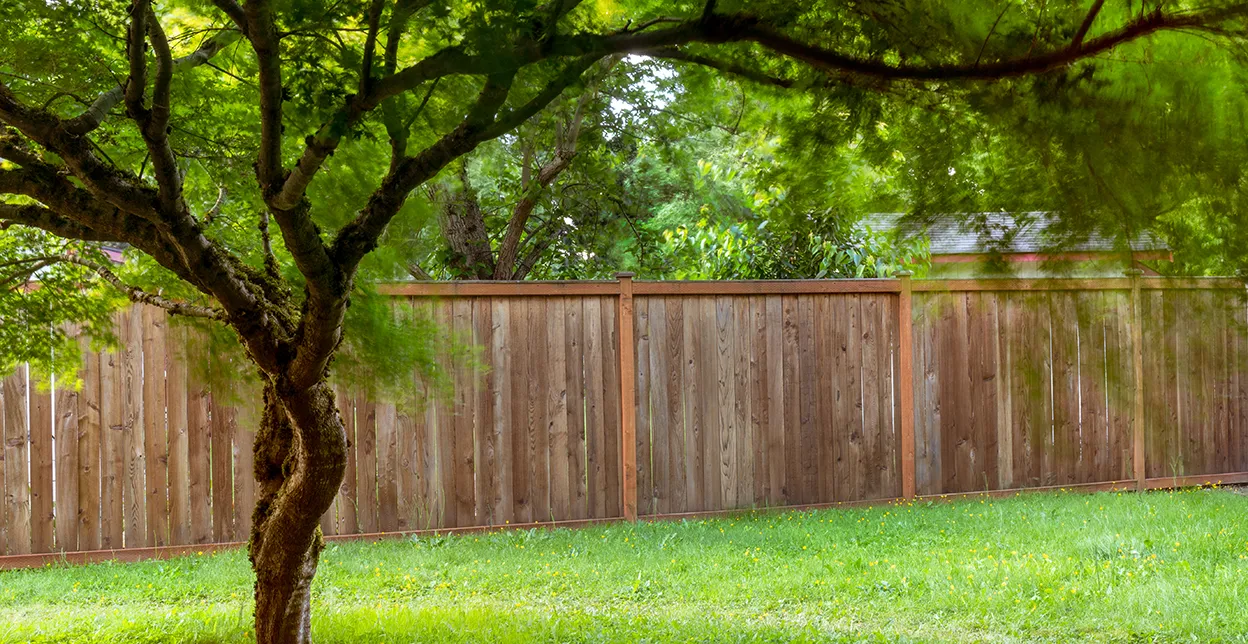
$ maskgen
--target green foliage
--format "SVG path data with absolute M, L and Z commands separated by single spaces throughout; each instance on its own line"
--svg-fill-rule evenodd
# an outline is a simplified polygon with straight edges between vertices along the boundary
M 784 89 L 683 62 L 628 55 L 604 79 L 589 107 L 574 163 L 539 200 L 529 230 L 540 257 L 528 277 L 540 279 L 604 278 L 624 269 L 652 278 L 842 277 L 887 276 L 902 267 L 923 271 L 927 249 L 856 227 L 864 213 L 905 211 L 917 222 L 938 213 L 962 213 L 973 226 L 986 211 L 1048 211 L 1060 214 L 1050 244 L 1055 250 L 1095 233 L 1117 239 L 1126 261 L 1126 240 L 1146 230 L 1159 234 L 1175 249 L 1175 262 L 1157 267 L 1170 274 L 1248 274 L 1248 241 L 1244 176 L 1248 106 L 1241 34 L 1230 25 L 1225 33 L 1162 33 L 1045 73 L 984 82 L 883 80 L 816 70 L 751 43 L 689 45 L 682 50 L 783 79 Z M 226 31 L 225 15 L 203 0 L 177 0 L 156 5 L 176 57 L 188 54 L 209 38 L 236 38 L 207 66 L 174 75 L 170 141 L 186 180 L 186 198 L 208 236 L 258 270 L 264 263 L 254 165 L 259 137 L 257 65 L 246 41 Z M 754 1 L 718 2 L 717 12 L 747 11 L 786 34 L 850 56 L 915 66 L 1019 59 L 1067 47 L 1092 3 L 1002 5 L 988 0 Z M 129 16 L 125 2 L 19 0 L 0 5 L 0 78 L 22 100 L 71 118 L 128 74 L 123 43 Z M 437 337 L 430 323 L 395 315 L 373 295 L 375 283 L 409 278 L 412 263 L 439 278 L 453 277 L 432 200 L 420 189 L 412 194 L 359 274 L 337 369 L 349 380 L 376 379 L 402 389 L 413 365 L 435 372 L 430 350 L 415 347 Z M 360 209 L 390 168 L 386 110 L 410 126 L 409 155 L 427 147 L 460 121 L 480 88 L 481 78 L 456 74 L 406 91 L 352 125 L 308 191 L 310 211 L 326 242 Z M 358 87 L 369 2 L 293 0 L 276 12 L 285 61 L 283 143 L 289 167 L 304 142 Z M 0 372 L 29 360 L 70 380 L 70 348 L 59 325 L 73 321 L 100 332 L 118 298 L 82 267 L 58 264 L 39 273 L 44 289 L 0 294 Z M 547 158 L 585 87 L 578 85 L 514 132 L 478 147 L 465 161 L 495 247 L 519 196 L 526 147 Z M 496 52 L 534 29 L 532 0 L 432 3 L 396 51 L 401 68 L 449 45 L 471 54 Z M 663 16 L 696 16 L 704 3 L 630 0 L 582 2 L 560 23 L 559 33 L 624 30 Z M 118 108 L 93 136 L 102 159 L 150 182 L 152 165 L 139 134 Z M 177 298 L 209 305 L 196 289 L 139 253 L 118 271 L 126 281 Z M 0 230 L 0 263 L 53 251 L 91 253 L 91 245 L 69 244 L 12 227 Z M 1105 3 L 1086 36 L 1092 39 L 1163 3 Z M 281 235 L 271 239 L 281 275 L 300 306 L 303 284 Z M 557 67 L 541 63 L 517 75 L 515 97 L 531 97 Z M 231 332 L 213 332 L 204 355 L 246 361 Z M 1164 2 L 1166 12 L 1206 8 L 1207 2 Z M 456 167 L 432 183 L 454 184 Z
M 791 231 L 787 233 L 777 233 L 767 226 L 768 220 L 761 220 L 757 225 L 747 222 L 718 228 L 703 218 L 691 228 L 682 227 L 664 232 L 664 242 L 660 248 L 664 262 L 673 267 L 665 276 L 674 279 L 723 280 L 738 279 L 865 278 L 891 277 L 901 269 L 922 273 L 926 267 L 926 240 L 899 242 L 889 235 L 858 228 L 842 234 Z
M 49 261 L 53 257 L 71 255 L 103 263 L 108 261 L 99 251 L 86 244 L 67 241 L 33 229 L 17 228 L 0 233 L 0 373 L 10 373 L 24 362 L 33 366 L 32 381 L 45 384 L 54 376 L 59 386 L 77 387 L 81 352 L 77 341 L 67 333 L 67 325 L 75 325 L 92 338 L 93 345 L 98 349 L 113 344 L 113 313 L 125 300 L 120 293 L 105 285 L 82 286 L 91 283 L 91 270 L 81 265 Z
M 801 512 L 747 512 L 728 518 L 521 531 L 329 544 L 313 586 L 313 633 L 317 642 L 638 642 L 735 641 L 740 642 L 1217 641 L 1248 630 L 1248 578 L 1241 573 L 1248 550 L 1247 497 L 1225 489 L 1146 493 L 1040 493 L 1015 497 Z M 129 564 L 115 563 L 0 572 L 0 641 L 150 642 L 246 640 L 250 628 L 251 580 L 245 553 L 239 551 Z

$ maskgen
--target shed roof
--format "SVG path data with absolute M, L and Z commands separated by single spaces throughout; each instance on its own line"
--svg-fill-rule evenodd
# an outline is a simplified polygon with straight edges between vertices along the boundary
M 931 255 L 1007 253 L 1039 253 L 1052 251 L 1059 240 L 1053 231 L 1055 218 L 1052 213 L 1038 211 L 1018 213 L 978 213 L 973 216 L 938 215 L 925 226 L 910 224 L 904 220 L 905 213 L 870 213 L 860 222 L 875 231 L 897 231 L 906 237 L 918 233 L 927 233 Z M 1060 244 L 1061 250 L 1067 252 L 1112 252 L 1124 250 L 1119 239 L 1099 233 L 1092 233 L 1080 239 Z M 1168 250 L 1167 245 L 1155 235 L 1144 230 L 1129 242 L 1133 251 Z

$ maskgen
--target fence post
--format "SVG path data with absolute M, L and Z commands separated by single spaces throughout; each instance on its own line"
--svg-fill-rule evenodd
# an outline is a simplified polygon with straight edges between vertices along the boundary
M 899 372 L 898 376 L 900 416 L 902 492 L 903 499 L 913 499 L 916 495 L 916 477 L 913 381 L 912 328 L 912 296 L 911 271 L 902 270 L 895 274 L 900 280 L 901 289 L 899 295 Z
M 625 521 L 637 521 L 636 409 L 635 382 L 636 378 L 632 279 L 635 275 L 630 272 L 621 272 L 616 274 L 620 288 L 619 304 L 617 308 L 621 405 L 621 438 L 622 506 Z
M 1131 334 L 1133 357 L 1133 380 L 1134 388 L 1132 425 L 1133 433 L 1133 443 L 1132 460 L 1134 477 L 1139 490 L 1146 489 L 1144 418 L 1144 397 L 1142 357 L 1143 351 L 1140 281 L 1143 271 L 1137 268 L 1132 268 L 1125 271 L 1131 280 L 1131 309 L 1132 325 Z

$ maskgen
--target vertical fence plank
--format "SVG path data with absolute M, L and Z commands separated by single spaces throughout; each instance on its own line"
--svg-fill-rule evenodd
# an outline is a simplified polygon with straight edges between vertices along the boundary
M 652 383 L 649 389 L 651 404 L 651 428 L 653 463 L 652 479 L 653 491 L 652 512 L 658 514 L 671 512 L 675 484 L 672 477 L 674 455 L 671 449 L 672 434 L 679 425 L 673 423 L 669 398 L 672 394 L 679 398 L 680 391 L 673 392 L 670 388 L 671 368 L 670 364 L 668 314 L 666 298 L 658 295 L 645 298 L 648 302 L 650 346 L 649 360 Z
M 1081 483 L 1110 480 L 1114 479 L 1109 470 L 1110 451 L 1107 400 L 1105 352 L 1106 341 L 1105 320 L 1107 315 L 1105 294 L 1101 292 L 1076 293 L 1076 321 L 1078 326 L 1079 348 L 1078 377 L 1079 422 L 1084 458 L 1076 480 Z
M 124 513 L 123 484 L 125 480 L 123 440 L 124 430 L 123 390 L 124 384 L 121 353 L 109 352 L 100 356 L 100 403 L 101 433 L 100 438 L 101 522 L 100 526 L 101 549 L 123 548 Z
M 82 376 L 83 383 L 77 398 L 78 431 L 77 456 L 78 549 L 88 551 L 100 549 L 100 514 L 102 493 L 100 480 L 101 438 L 101 405 L 100 354 L 91 350 L 90 343 L 85 334 L 79 334 L 79 346 L 83 353 L 84 365 Z
M 252 517 L 255 506 L 254 439 L 261 410 L 255 406 L 241 403 L 234 411 L 234 447 L 234 512 L 235 538 L 240 541 L 247 541 L 251 538 Z M 242 400 L 260 400 L 260 395 L 250 397 L 244 396 Z
M 607 481 L 605 439 L 605 425 L 606 413 L 604 399 L 604 378 L 601 298 L 595 297 L 585 298 L 582 315 L 585 371 L 586 409 L 586 463 L 588 483 L 588 504 L 591 518 L 602 518 L 607 516 Z
M 337 534 L 354 534 L 359 532 L 358 513 L 358 479 L 356 471 L 358 461 L 356 453 L 358 438 L 356 430 L 356 419 L 355 400 L 349 391 L 339 386 L 335 391 L 336 402 L 344 427 L 347 443 L 347 462 L 339 497 L 339 510 Z
M 568 453 L 569 519 L 584 519 L 590 515 L 587 477 L 586 397 L 585 392 L 583 298 L 569 297 L 564 299 L 565 379 L 567 391 L 566 414 Z M 503 478 L 503 488 L 508 488 Z
M 227 405 L 228 401 L 225 392 L 215 392 L 210 399 L 211 448 L 212 452 L 211 471 L 213 540 L 218 543 L 235 540 L 234 519 L 234 478 L 233 447 L 235 423 L 233 409 Z
M 908 499 L 914 498 L 916 493 L 915 426 L 915 393 L 918 386 L 914 376 L 913 301 L 911 275 L 909 271 L 902 271 L 898 273 L 901 282 L 901 291 L 899 296 L 897 361 L 898 367 L 897 377 L 898 383 L 897 390 L 899 398 L 898 419 L 901 478 L 901 497 Z
M 189 414 L 190 391 L 188 384 L 185 350 L 187 331 L 185 327 L 172 326 L 167 329 L 166 351 L 168 358 L 165 384 L 167 407 L 168 493 L 170 544 L 192 544 L 190 509 L 191 504 L 189 470 Z
M 511 433 L 513 429 L 512 414 L 511 341 L 509 316 L 511 298 L 494 298 L 491 303 L 490 347 L 491 353 L 491 368 L 489 380 L 493 396 L 493 421 L 492 434 L 495 475 L 494 479 L 493 516 L 496 523 L 505 524 L 514 520 L 514 501 L 512 479 Z M 575 517 L 577 505 L 574 496 L 581 491 L 575 484 L 574 471 L 569 481 L 573 495 L 572 512 Z M 579 400 L 579 392 L 569 383 L 569 399 Z M 571 324 L 572 311 L 567 311 L 568 319 L 564 324 Z M 572 413 L 570 401 L 569 415 L 571 420 Z M 579 318 L 575 324 L 579 329 Z M 579 361 L 576 368 L 579 373 Z
M 474 422 L 474 448 L 476 517 L 479 525 L 494 525 L 500 523 L 494 515 L 497 504 L 497 464 L 495 452 L 495 381 L 491 376 L 489 361 L 493 345 L 493 306 L 490 298 L 476 298 L 473 303 L 473 344 L 480 352 L 480 358 L 472 375 L 475 388 L 474 408 L 477 416 Z M 566 458 L 564 458 L 564 479 L 563 492 L 566 500 Z M 557 324 L 563 326 L 561 299 Z M 559 363 L 559 377 L 561 382 L 563 375 L 563 363 Z M 566 452 L 566 416 L 563 420 L 565 429 L 564 446 Z M 559 347 L 560 352 L 564 349 L 562 341 Z
M 704 510 L 718 510 L 723 508 L 722 491 L 720 479 L 720 424 L 721 416 L 719 412 L 719 353 L 717 345 L 717 315 L 716 304 L 718 297 L 710 296 L 699 298 L 699 325 L 695 329 L 699 343 L 698 373 L 700 378 L 700 415 L 701 423 L 697 446 L 700 463 L 701 480 L 700 485 Z
M 529 407 L 528 446 L 529 481 L 533 520 L 540 522 L 550 520 L 549 434 L 550 430 L 549 396 L 548 392 L 550 371 L 549 366 L 549 344 L 547 334 L 548 298 L 534 298 L 529 301 L 527 330 L 530 354 L 528 364 L 528 403 Z
M 783 321 L 783 378 L 784 432 L 785 440 L 783 461 L 785 474 L 785 485 L 783 491 L 784 504 L 800 503 L 803 478 L 800 466 L 801 452 L 801 401 L 798 296 L 786 295 L 781 298 Z
M 146 470 L 145 451 L 146 444 L 143 418 L 143 367 L 142 352 L 143 322 L 141 308 L 135 307 L 124 313 L 122 359 L 123 397 L 122 403 L 123 417 L 122 443 L 126 460 L 125 469 L 125 483 L 123 491 L 126 518 L 125 527 L 125 547 L 129 548 L 149 545 L 147 537 L 146 490 L 145 474 Z
M 141 310 L 143 362 L 143 409 L 142 418 L 144 450 L 147 539 L 148 546 L 162 546 L 169 544 L 168 485 L 167 467 L 168 459 L 168 432 L 166 424 L 166 390 L 165 375 L 166 315 L 164 310 L 153 306 L 143 306 Z
M 53 482 L 53 452 L 52 429 L 53 419 L 51 383 L 45 380 L 37 381 L 32 370 L 28 379 L 29 413 L 31 534 L 33 553 L 52 552 L 54 543 Z
M 63 552 L 78 550 L 79 502 L 78 493 L 79 481 L 78 446 L 79 436 L 78 405 L 79 392 L 62 384 L 55 393 L 55 423 L 52 434 L 55 447 L 56 460 L 55 467 L 55 479 L 56 496 L 55 503 L 56 549 Z
M 767 298 L 763 296 L 751 296 L 750 301 L 750 329 L 752 336 L 750 362 L 751 433 L 753 438 L 750 448 L 754 455 L 753 503 L 757 505 L 768 503 L 770 499 L 769 461 L 769 417 L 772 401 L 769 381 L 773 376 L 769 370 L 768 345 Z
M 470 526 L 475 524 L 474 469 L 474 412 L 471 402 L 475 400 L 475 385 L 470 350 L 473 337 L 472 314 L 472 300 L 468 298 L 457 298 L 452 301 L 452 324 L 457 342 L 466 346 L 456 358 L 453 369 L 454 387 L 453 418 L 451 424 L 451 446 L 454 487 L 453 499 L 455 507 L 455 526 Z
M 634 366 L 635 426 L 636 484 L 634 488 L 638 515 L 654 514 L 653 454 L 652 450 L 651 407 L 652 401 L 650 389 L 652 378 L 651 352 L 650 297 L 634 298 L 635 322 L 635 344 L 630 347 L 626 345 L 625 350 L 633 354 Z M 622 404 L 630 405 L 627 396 Z
M 1081 454 L 1078 395 L 1078 357 L 1080 346 L 1076 321 L 1077 313 L 1073 291 L 1059 291 L 1051 294 L 1049 299 L 1050 309 L 1051 338 L 1053 400 L 1054 482 L 1058 485 L 1069 485 L 1076 482 L 1076 472 L 1080 466 Z
M 392 532 L 399 529 L 398 512 L 398 473 L 397 410 L 393 402 L 383 402 L 376 405 L 378 492 L 378 530 L 384 532 Z
M 705 424 L 703 406 L 705 384 L 700 374 L 708 366 L 707 353 L 702 344 L 709 339 L 704 336 L 703 310 L 700 298 L 690 298 L 684 303 L 683 340 L 686 353 L 683 364 L 685 393 L 684 416 L 684 458 L 683 462 L 686 499 L 686 506 L 689 511 L 706 511 L 704 491 L 706 487 L 703 469 Z
M 531 360 L 542 358 L 532 354 L 529 349 L 528 320 L 529 298 L 513 298 L 509 300 L 508 321 L 508 335 L 510 348 L 511 420 L 509 430 L 510 435 L 511 475 L 510 484 L 513 495 L 512 521 L 526 524 L 534 519 L 530 494 L 530 462 L 528 450 L 528 427 L 530 418 L 528 365 Z M 585 434 L 588 441 L 590 430 L 587 426 Z M 593 489 L 586 488 L 587 499 Z
M 4 455 L 5 475 L 6 554 L 27 554 L 32 552 L 30 480 L 27 399 L 27 367 L 23 365 L 3 381 L 4 407 Z
M 783 503 L 785 496 L 786 477 L 785 462 L 785 376 L 783 303 L 780 295 L 768 295 L 765 302 L 766 314 L 766 342 L 767 397 L 770 402 L 766 419 L 767 433 L 766 439 L 768 480 L 768 502 L 773 505 Z
M 190 542 L 196 544 L 210 543 L 213 539 L 212 526 L 213 493 L 211 484 L 212 450 L 212 427 L 210 417 L 210 396 L 199 370 L 191 364 L 187 371 L 187 433 L 186 437 L 187 465 L 187 497 L 189 505 Z M 197 341 L 188 333 L 184 338 L 187 342 L 186 351 L 192 351 L 192 342 Z
M 691 510 L 686 462 L 692 457 L 687 451 L 685 435 L 688 430 L 685 414 L 685 401 L 690 395 L 685 386 L 685 357 L 684 331 L 685 323 L 684 298 L 666 297 L 664 301 L 666 334 L 665 342 L 667 405 L 666 415 L 668 464 L 667 485 L 670 512 L 685 512 Z
M 985 340 L 994 337 L 993 333 L 997 325 L 997 294 L 993 292 L 968 294 L 968 353 L 970 397 L 970 411 L 972 420 L 974 488 L 985 490 L 1000 489 L 1000 484 L 997 440 L 998 402 L 995 381 L 999 376 L 999 367 L 995 358 L 995 347 Z
M 568 436 L 568 407 L 566 317 L 565 300 L 561 297 L 547 298 L 548 315 L 546 320 L 548 344 L 548 370 L 549 384 L 547 392 L 547 406 L 549 417 L 549 436 L 548 440 L 551 517 L 555 520 L 566 520 L 571 518 L 569 481 Z
M 737 428 L 736 424 L 735 349 L 733 299 L 728 296 L 720 296 L 714 299 L 715 345 L 715 376 L 714 409 L 717 432 L 711 435 L 718 436 L 712 450 L 712 468 L 716 474 L 714 483 L 719 489 L 714 509 L 729 509 L 737 506 L 736 490 L 737 476 L 736 440 Z
M 604 467 L 606 511 L 608 517 L 623 517 L 623 494 L 621 490 L 623 479 L 621 464 L 622 411 L 619 331 L 617 325 L 618 297 L 601 297 L 600 302 L 602 333 L 603 376 L 603 417 L 604 423 L 602 463 Z
M 751 361 L 753 333 L 750 300 L 749 296 L 733 296 L 732 309 L 733 316 L 731 333 L 734 340 L 732 374 L 734 431 L 733 442 L 735 469 L 734 507 L 749 507 L 755 504 L 754 485 L 754 455 L 756 446 L 753 435 L 751 388 Z
M 358 531 L 366 534 L 379 532 L 378 500 L 377 415 L 377 405 L 364 393 L 358 390 L 355 394 L 356 424 L 356 482 L 356 495 Z M 447 471 L 452 471 L 448 462 Z M 453 492 L 453 487 L 446 488 Z
M 873 295 L 864 295 L 860 297 L 861 359 L 862 370 L 860 382 L 862 418 L 861 434 L 863 438 L 862 442 L 859 475 L 862 479 L 862 492 L 865 498 L 878 498 L 881 493 L 881 468 L 879 464 L 881 436 L 881 415 L 882 411 L 878 394 L 881 375 L 886 366 L 881 363 L 879 349 L 881 334 L 880 322 L 883 313 L 878 297 Z
M 814 295 L 800 295 L 797 299 L 798 367 L 796 374 L 798 380 L 793 386 L 797 389 L 799 398 L 799 421 L 797 438 L 798 464 L 799 469 L 796 499 L 800 504 L 818 502 L 818 446 L 820 433 L 817 394 L 817 377 L 819 366 L 815 349 L 815 326 Z

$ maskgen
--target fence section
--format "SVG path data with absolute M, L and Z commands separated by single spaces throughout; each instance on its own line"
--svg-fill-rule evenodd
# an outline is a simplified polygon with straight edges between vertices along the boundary
M 409 399 L 382 403 L 345 388 L 337 393 L 350 446 L 347 477 L 321 528 L 333 535 L 678 514 L 770 505 L 820 504 L 980 491 L 1106 483 L 1154 485 L 1201 476 L 1248 480 L 1248 349 L 1243 284 L 1216 280 L 923 281 L 895 280 L 692 283 L 636 282 L 414 284 L 389 288 L 399 302 L 431 317 L 450 334 L 438 362 L 451 386 L 446 396 L 414 374 Z M 1 460 L 0 555 L 246 541 L 255 494 L 251 466 L 258 397 L 215 394 L 189 362 L 196 341 L 158 309 L 135 307 L 117 315 L 118 352 L 84 352 L 83 387 L 48 390 L 22 370 L 0 383 Z
M 543 296 L 539 297 L 404 298 L 405 304 L 433 317 L 458 342 L 478 347 L 477 353 L 445 351 L 439 359 L 453 386 L 449 395 L 428 395 L 430 384 L 414 381 L 412 400 L 381 404 L 341 390 L 338 399 L 351 445 L 346 479 L 338 499 L 321 522 L 326 534 L 350 534 L 619 517 L 621 513 L 619 356 L 615 298 L 594 296 Z
M 638 296 L 635 305 L 637 384 L 638 497 L 640 514 L 666 514 L 765 505 L 800 504 L 896 497 L 900 495 L 896 422 L 897 297 L 881 294 L 794 295 Z
M 1132 412 L 1134 396 L 1130 290 L 1016 292 L 1000 291 L 925 292 L 915 294 L 914 329 L 917 489 L 919 494 L 932 494 L 1067 485 L 1132 479 Z

